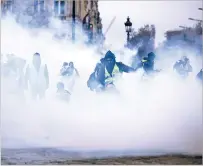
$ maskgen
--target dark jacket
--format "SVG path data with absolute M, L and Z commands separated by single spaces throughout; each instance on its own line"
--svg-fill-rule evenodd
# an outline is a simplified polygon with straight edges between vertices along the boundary
M 97 64 L 95 68 L 93 73 L 91 74 L 87 83 L 88 87 L 90 87 L 90 89 L 93 89 L 99 85 L 103 87 L 105 87 L 105 67 L 109 74 L 112 75 L 113 69 L 115 65 L 117 65 L 121 73 L 124 72 L 129 73 L 134 71 L 134 68 L 130 67 L 126 65 L 121 62 L 116 62 L 116 58 L 114 54 L 110 51 L 107 51 L 104 58 L 100 59 L 100 63 Z
M 149 73 L 155 71 L 154 68 L 154 61 L 149 59 L 150 58 L 143 58 L 143 59 L 137 66 L 135 70 L 137 71 L 138 69 L 143 68 L 143 70 L 147 73 Z
M 100 69 L 95 71 L 91 74 L 87 83 L 88 87 L 91 89 L 90 87 L 94 87 L 100 84 L 100 85 L 105 86 L 105 68 L 104 59 L 99 60 L 102 62 L 100 63 L 101 65 Z M 118 67 L 120 72 L 122 73 L 123 72 L 129 73 L 134 71 L 134 68 L 132 68 L 126 65 L 121 62 L 115 62 L 115 63 Z M 113 73 L 108 73 L 111 74 Z
M 142 59 L 140 63 L 138 63 L 137 67 L 134 69 L 137 70 L 141 68 L 143 68 L 143 69 L 147 75 L 148 74 L 158 71 L 159 70 L 154 70 L 154 64 L 155 54 L 152 52 L 151 52 L 146 56 L 148 57 L 145 57 Z

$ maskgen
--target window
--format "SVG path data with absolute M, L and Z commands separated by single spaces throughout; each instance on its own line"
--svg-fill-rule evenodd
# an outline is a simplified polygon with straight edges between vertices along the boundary
M 34 3 L 34 12 L 38 12 L 38 0 L 35 0 Z
M 93 0 L 91 0 L 91 9 L 93 9 Z
M 40 9 L 39 8 L 40 12 L 40 13 L 44 12 L 44 1 L 41 0 L 39 5 Z
M 35 0 L 34 3 L 34 12 L 38 12 L 42 13 L 43 12 L 45 7 L 44 0 Z
M 54 12 L 56 16 L 61 15 L 65 15 L 65 1 L 63 0 L 55 0 L 54 3 Z
M 60 1 L 60 15 L 65 15 L 65 1 Z
M 10 11 L 11 13 L 12 9 L 12 4 L 13 4 L 12 0 L 7 0 L 4 2 L 4 6 L 3 6 L 5 11 Z
M 58 15 L 59 5 L 59 1 L 54 1 L 54 9 L 55 15 Z
M 79 0 L 79 15 L 81 18 L 81 0 Z

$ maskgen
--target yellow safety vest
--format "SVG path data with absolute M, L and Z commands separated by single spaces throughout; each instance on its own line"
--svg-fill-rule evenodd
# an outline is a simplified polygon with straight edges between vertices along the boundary
M 143 63 L 148 61 L 143 59 L 142 60 Z
M 115 64 L 112 72 L 112 76 L 110 75 L 106 68 L 105 69 L 105 85 L 113 83 L 116 79 L 116 76 L 120 76 L 121 74 L 118 66 Z

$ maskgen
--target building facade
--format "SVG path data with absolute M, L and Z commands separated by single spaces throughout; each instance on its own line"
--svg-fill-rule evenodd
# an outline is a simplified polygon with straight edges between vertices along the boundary
M 37 16 L 35 15 L 41 16 L 39 15 L 44 16 L 45 14 L 63 20 L 71 21 L 73 13 L 73 0 L 1 0 L 1 10 L 2 14 L 6 14 L 7 12 L 11 12 L 17 14 L 21 13 L 25 14 L 32 16 Z M 75 0 L 75 16 L 76 20 L 81 22 L 85 31 L 91 28 L 94 34 L 97 34 L 102 33 L 102 25 L 100 15 L 98 8 L 98 0 Z
M 198 50 L 202 55 L 202 47 L 203 49 L 202 40 L 202 25 L 200 22 L 193 27 L 183 27 L 183 29 L 175 30 L 171 30 L 166 32 L 165 34 L 166 40 L 166 44 L 169 46 L 177 45 L 181 45 L 189 47 Z

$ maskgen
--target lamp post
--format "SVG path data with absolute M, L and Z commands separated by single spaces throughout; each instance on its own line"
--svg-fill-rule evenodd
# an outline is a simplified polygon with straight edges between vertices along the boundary
M 72 40 L 74 43 L 75 39 L 75 0 L 73 0 L 72 9 Z
M 127 21 L 124 23 L 127 34 L 127 46 L 129 46 L 130 33 L 132 30 L 132 23 L 130 21 L 129 15 L 127 18 Z

